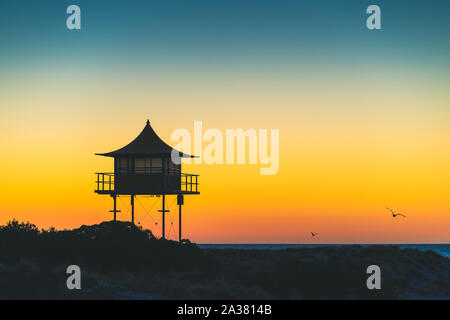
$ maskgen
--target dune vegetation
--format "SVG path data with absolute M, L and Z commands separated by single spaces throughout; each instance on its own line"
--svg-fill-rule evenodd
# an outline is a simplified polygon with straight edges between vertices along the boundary
M 105 222 L 97 225 L 85 226 L 72 230 L 40 230 L 34 225 L 13 220 L 0 228 L 0 299 L 24 298 L 39 299 L 213 299 L 406 299 L 411 298 L 450 299 L 450 260 L 431 251 L 422 252 L 416 249 L 402 249 L 392 246 L 360 246 L 305 248 L 274 250 L 202 249 L 185 239 L 182 243 L 157 239 L 148 231 L 126 222 Z M 66 267 L 74 264 L 80 266 L 82 273 L 82 290 L 68 290 L 66 286 Z M 367 277 L 366 268 L 374 264 L 379 265 L 382 272 L 381 290 L 368 290 L 366 284 Z

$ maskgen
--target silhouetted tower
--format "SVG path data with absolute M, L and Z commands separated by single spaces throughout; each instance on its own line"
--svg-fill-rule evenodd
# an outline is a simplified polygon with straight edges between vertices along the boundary
M 112 212 L 116 221 L 118 211 L 116 202 L 119 195 L 130 195 L 131 213 L 131 221 L 134 225 L 134 203 L 135 197 L 144 195 L 157 196 L 162 196 L 162 210 L 158 210 L 162 215 L 162 238 L 165 238 L 165 213 L 169 211 L 165 207 L 166 196 L 173 195 L 177 196 L 177 204 L 179 208 L 179 238 L 181 242 L 181 210 L 184 203 L 184 194 L 199 194 L 198 187 L 198 175 L 182 173 L 181 164 L 177 164 L 172 161 L 172 151 L 176 153 L 180 158 L 194 158 L 194 156 L 185 154 L 174 149 L 161 140 L 150 125 L 148 119 L 146 125 L 141 133 L 130 143 L 124 147 L 112 152 L 95 154 L 114 158 L 114 173 L 97 173 L 97 186 L 96 193 L 109 195 L 113 198 L 114 206 Z

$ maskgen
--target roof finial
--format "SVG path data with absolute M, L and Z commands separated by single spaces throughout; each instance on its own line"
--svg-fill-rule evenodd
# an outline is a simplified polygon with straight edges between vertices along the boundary
M 146 124 L 149 125 L 150 125 L 150 120 L 149 122 L 148 118 Z

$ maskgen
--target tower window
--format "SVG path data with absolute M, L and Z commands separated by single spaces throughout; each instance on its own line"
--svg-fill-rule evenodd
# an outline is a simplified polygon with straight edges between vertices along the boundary
M 161 159 L 157 158 L 138 158 L 134 159 L 134 173 L 137 174 L 144 174 L 161 173 L 162 171 L 162 163 Z
M 126 173 L 131 173 L 133 172 L 132 163 L 131 159 L 125 158 L 117 158 L 116 161 L 116 168 L 115 168 L 117 173 L 128 174 Z

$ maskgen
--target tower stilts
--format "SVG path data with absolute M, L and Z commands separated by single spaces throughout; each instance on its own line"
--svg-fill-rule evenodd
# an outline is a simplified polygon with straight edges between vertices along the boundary
M 163 195 L 162 202 L 162 238 L 165 239 L 165 195 Z
M 111 194 L 111 196 L 113 199 L 113 204 L 114 202 L 113 209 L 113 210 L 108 211 L 111 212 L 114 214 L 113 221 L 117 221 L 117 213 L 121 211 L 119 210 L 117 210 L 117 195 L 115 194 Z
M 113 207 L 114 219 L 112 220 L 116 221 L 117 207 L 117 197 L 114 193 L 114 195 L 112 195 L 114 204 Z
M 134 197 L 136 196 L 132 195 L 131 196 L 131 222 L 134 226 Z
M 182 206 L 180 203 L 179 208 L 179 242 L 181 242 L 182 238 L 182 222 L 181 224 L 182 220 Z
M 177 197 L 177 203 L 179 207 L 179 242 L 181 242 L 182 238 L 182 206 L 184 203 L 184 198 L 182 194 L 178 194 Z
M 162 239 L 165 239 L 165 214 L 166 212 L 170 212 L 170 210 L 166 210 L 165 207 L 165 194 L 163 194 L 162 197 L 162 210 L 160 210 L 158 211 L 162 213 Z

